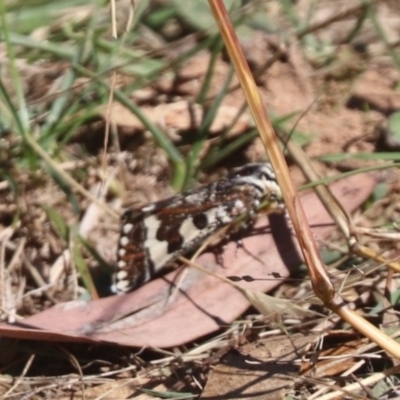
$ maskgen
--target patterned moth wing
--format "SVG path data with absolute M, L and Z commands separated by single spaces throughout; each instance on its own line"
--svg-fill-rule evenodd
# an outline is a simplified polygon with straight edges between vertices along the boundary
M 164 267 L 181 255 L 198 249 L 205 240 L 221 228 L 233 223 L 241 216 L 245 214 L 248 221 L 253 220 L 257 211 L 270 212 L 281 212 L 284 207 L 280 190 L 271 166 L 267 163 L 254 163 L 235 170 L 225 178 L 185 193 L 135 209 L 129 209 L 123 214 L 121 224 L 121 232 L 118 245 L 116 270 L 113 276 L 113 292 L 122 293 L 133 289 L 152 278 Z

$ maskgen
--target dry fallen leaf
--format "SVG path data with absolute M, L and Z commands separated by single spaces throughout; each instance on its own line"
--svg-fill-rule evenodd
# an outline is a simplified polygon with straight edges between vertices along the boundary
M 249 307 L 249 302 L 244 296 L 230 285 L 190 268 L 184 278 L 177 292 L 170 284 L 179 281 L 180 270 L 151 282 L 131 293 L 120 296 L 113 296 L 89 302 L 75 301 L 57 305 L 14 325 L 0 324 L 0 335 L 19 338 L 60 341 L 103 342 L 132 346 L 171 347 L 187 343 L 230 324 Z M 289 276 L 289 269 L 297 267 L 301 261 L 299 253 L 282 216 L 272 216 L 270 220 L 272 234 L 264 232 L 268 227 L 268 218 L 261 218 L 256 227 L 256 234 L 243 239 L 244 248 L 238 248 L 235 243 L 229 243 L 223 254 L 223 266 L 217 265 L 215 255 L 211 253 L 205 253 L 198 258 L 197 262 L 223 276 L 236 276 L 249 275 L 257 279 L 269 277 L 271 273 L 277 274 L 282 278 Z M 370 175 L 357 175 L 331 185 L 331 190 L 347 211 L 352 211 L 368 198 L 375 184 L 375 180 Z M 302 201 L 314 233 L 320 239 L 325 238 L 334 228 L 331 219 L 313 192 L 302 196 Z M 240 282 L 241 287 L 254 291 L 268 292 L 281 282 L 273 279 L 259 279 L 252 282 Z

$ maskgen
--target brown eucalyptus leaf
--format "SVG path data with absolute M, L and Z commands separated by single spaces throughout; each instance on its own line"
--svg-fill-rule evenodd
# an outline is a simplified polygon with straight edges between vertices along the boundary
M 14 325 L 0 324 L 0 335 L 31 339 L 64 341 L 105 342 L 131 346 L 168 347 L 180 345 L 194 340 L 228 325 L 249 307 L 249 301 L 230 284 L 192 268 L 178 270 L 151 282 L 129 294 L 104 298 L 92 301 L 75 301 L 57 305 Z M 253 281 L 239 283 L 242 287 L 253 291 L 268 292 L 279 284 L 283 279 L 265 279 L 273 276 L 288 277 L 290 268 L 296 268 L 302 260 L 294 239 L 282 216 L 270 216 L 270 220 L 262 216 L 256 225 L 255 233 L 243 239 L 243 246 L 239 247 L 233 242 L 229 243 L 222 256 L 223 266 L 217 264 L 215 254 L 211 253 L 202 254 L 195 262 L 224 277 L 247 275 L 253 277 Z M 373 189 L 376 182 L 370 175 L 364 174 L 350 177 L 331 185 L 331 190 L 347 211 L 351 212 L 367 199 Z M 334 228 L 332 220 L 314 193 L 309 193 L 300 197 L 310 223 L 317 239 L 326 238 Z

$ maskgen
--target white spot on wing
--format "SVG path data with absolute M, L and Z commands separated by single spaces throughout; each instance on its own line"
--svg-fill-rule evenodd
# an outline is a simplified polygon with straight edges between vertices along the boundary
M 213 215 L 215 215 L 214 220 L 220 221 L 220 225 L 230 223 L 233 219 L 232 217 L 223 206 L 219 206 L 221 207 L 218 207 L 217 212 L 213 211 Z
M 124 247 L 129 244 L 129 240 L 128 237 L 125 236 L 121 236 L 119 242 L 122 247 Z
M 244 209 L 244 205 L 242 201 L 243 200 L 238 199 L 236 201 L 235 199 L 234 207 L 238 209 Z
M 184 239 L 183 244 L 185 244 L 191 241 L 200 235 L 204 230 L 199 229 L 194 225 L 193 220 L 191 217 L 186 218 L 180 226 L 179 233 L 182 237 Z M 206 227 L 205 230 L 207 229 Z
M 118 282 L 117 282 L 115 286 L 117 292 L 125 292 L 129 290 L 130 289 L 129 282 L 126 280 L 122 280 Z
M 125 223 L 127 224 L 124 224 L 122 230 L 124 234 L 128 234 L 133 228 L 133 224 L 129 223 Z
M 116 275 L 117 280 L 124 280 L 128 275 L 127 271 L 123 270 L 121 271 L 119 271 Z
M 197 192 L 195 193 L 189 194 L 185 196 L 185 201 L 186 201 L 191 204 L 199 204 L 203 203 L 206 199 L 205 194 L 203 193 Z
M 147 250 L 149 254 L 150 258 L 154 265 L 156 271 L 161 268 L 171 259 L 171 255 L 168 252 L 168 245 L 167 241 L 161 241 L 156 239 L 156 235 L 161 223 L 156 216 L 149 216 L 143 220 L 147 231 L 147 238 L 144 243 L 144 246 Z
M 146 213 L 149 212 L 153 211 L 155 208 L 155 204 L 153 203 L 154 204 L 150 204 L 141 208 L 141 211 Z

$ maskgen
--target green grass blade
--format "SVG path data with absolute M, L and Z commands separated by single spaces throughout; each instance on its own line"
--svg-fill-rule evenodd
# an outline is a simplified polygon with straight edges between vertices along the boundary
M 0 0 L 0 18 L 4 39 L 6 46 L 7 50 L 7 54 L 9 62 L 9 66 L 11 77 L 16 96 L 18 110 L 14 113 L 19 116 L 17 117 L 20 130 L 20 134 L 24 134 L 26 132 L 30 130 L 30 120 L 29 113 L 25 99 L 25 97 L 21 79 L 19 75 L 18 69 L 16 65 L 16 59 L 15 55 L 14 48 L 11 43 L 10 38 L 9 25 L 8 27 L 7 18 L 5 0 Z

